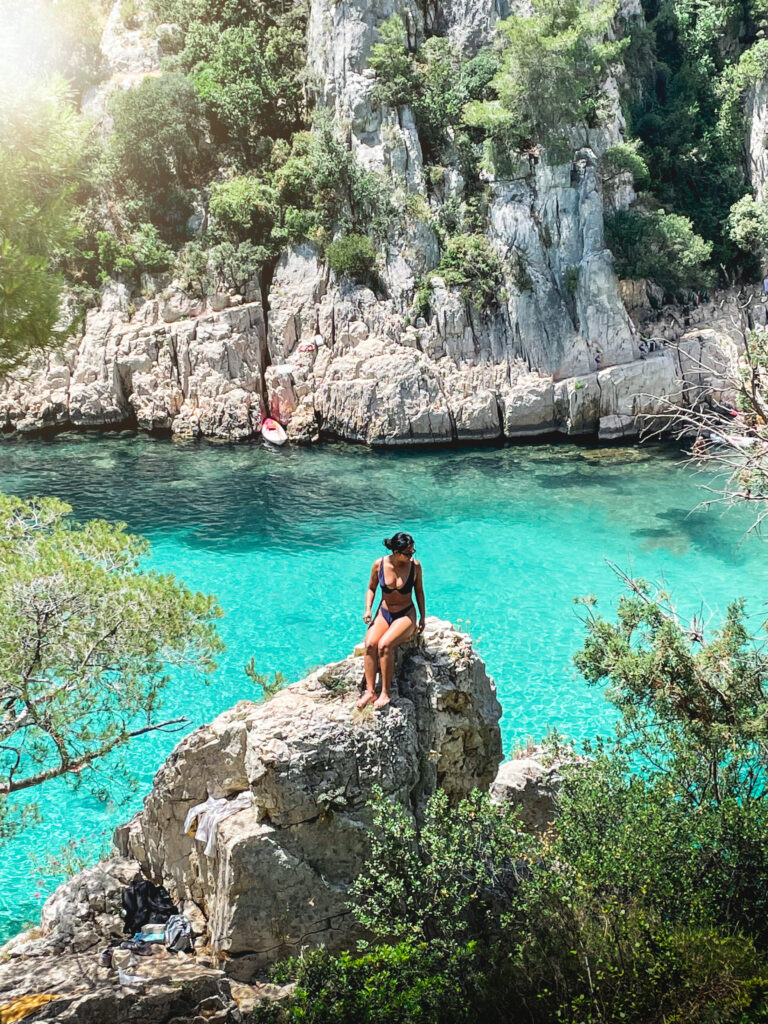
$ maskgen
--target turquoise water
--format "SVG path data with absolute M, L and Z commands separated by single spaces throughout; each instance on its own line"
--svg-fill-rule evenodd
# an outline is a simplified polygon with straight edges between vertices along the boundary
M 152 565 L 174 572 L 191 586 L 217 593 L 226 615 L 219 628 L 228 647 L 210 686 L 179 678 L 166 696 L 168 716 L 187 715 L 190 729 L 254 691 L 241 668 L 252 654 L 260 671 L 300 678 L 309 667 L 345 656 L 363 635 L 362 610 L 370 563 L 383 552 L 381 538 L 401 528 L 414 534 L 423 566 L 428 612 L 461 624 L 471 633 L 499 688 L 505 751 L 553 726 L 578 739 L 610 728 L 611 714 L 600 693 L 581 682 L 570 662 L 583 634 L 572 598 L 594 592 L 607 612 L 621 590 L 605 559 L 651 579 L 663 576 L 685 609 L 717 618 L 730 598 L 744 595 L 756 627 L 765 617 L 768 578 L 762 541 L 744 536 L 748 522 L 740 511 L 690 511 L 702 500 L 704 479 L 684 466 L 674 450 L 585 448 L 569 445 L 390 453 L 343 447 L 289 450 L 175 443 L 150 439 L 63 435 L 53 441 L 0 442 L 0 491 L 22 495 L 53 494 L 71 503 L 79 519 L 97 516 L 121 520 L 152 541 Z M 57 854 L 65 841 L 91 853 L 109 838 L 112 826 L 135 811 L 160 762 L 180 737 L 155 734 L 136 741 L 130 755 L 139 790 L 121 807 L 52 783 L 41 792 L 44 820 L 1 850 L 0 935 L 8 936 L 37 916 L 40 905 L 59 879 L 55 871 L 41 877 L 30 858 Z M 115 776 L 106 767 L 105 783 L 115 789 Z

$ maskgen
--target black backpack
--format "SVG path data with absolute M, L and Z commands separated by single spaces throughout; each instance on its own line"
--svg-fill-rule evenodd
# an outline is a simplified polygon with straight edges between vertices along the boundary
M 139 932 L 146 923 L 164 923 L 173 915 L 178 914 L 178 909 L 173 903 L 169 893 L 163 886 L 156 886 L 151 882 L 140 879 L 132 882 L 122 892 L 122 902 L 125 920 L 123 929 L 130 934 Z

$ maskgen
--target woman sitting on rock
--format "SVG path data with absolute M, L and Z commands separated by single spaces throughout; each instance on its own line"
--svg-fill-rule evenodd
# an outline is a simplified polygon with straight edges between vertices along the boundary
M 425 605 L 422 581 L 422 566 L 414 558 L 415 544 L 412 536 L 402 531 L 383 542 L 392 553 L 377 560 L 373 564 L 366 596 L 364 620 L 369 626 L 365 640 L 365 691 L 358 701 L 360 709 L 372 702 L 375 709 L 390 704 L 390 691 L 394 665 L 394 649 L 418 632 L 424 632 Z M 377 585 L 381 587 L 382 597 L 376 616 L 371 615 Z M 411 594 L 414 590 L 421 617 L 417 627 L 415 610 Z M 381 694 L 376 696 L 376 671 L 381 673 Z

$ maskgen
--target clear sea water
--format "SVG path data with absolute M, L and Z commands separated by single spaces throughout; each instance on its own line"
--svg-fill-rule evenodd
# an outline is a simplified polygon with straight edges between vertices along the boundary
M 210 685 L 177 678 L 165 698 L 168 716 L 186 715 L 190 730 L 254 691 L 241 668 L 252 654 L 260 671 L 300 678 L 309 667 L 344 657 L 365 632 L 361 617 L 370 563 L 383 552 L 382 538 L 400 528 L 414 534 L 423 566 L 428 612 L 453 621 L 470 632 L 499 688 L 505 752 L 553 727 L 579 740 L 610 729 L 612 715 L 600 692 L 585 685 L 570 663 L 584 633 L 572 599 L 593 592 L 607 613 L 622 590 L 606 559 L 647 578 L 664 578 L 686 612 L 703 611 L 714 623 L 732 597 L 746 596 L 755 629 L 765 619 L 768 585 L 764 541 L 745 535 L 748 522 L 743 511 L 693 510 L 704 498 L 707 478 L 690 470 L 672 448 L 593 448 L 568 444 L 395 453 L 337 446 L 286 450 L 87 435 L 61 435 L 53 441 L 0 441 L 0 491 L 22 495 L 51 494 L 70 502 L 78 519 L 100 516 L 120 521 L 152 540 L 151 565 L 172 572 L 193 587 L 217 593 L 226 615 L 219 628 L 228 648 Z M 57 857 L 64 843 L 91 855 L 108 840 L 112 827 L 136 811 L 157 767 L 179 737 L 154 734 L 136 741 L 130 755 L 138 792 L 120 807 L 51 782 L 41 792 L 43 821 L 0 849 L 0 939 L 32 921 L 61 875 L 46 868 L 46 855 Z

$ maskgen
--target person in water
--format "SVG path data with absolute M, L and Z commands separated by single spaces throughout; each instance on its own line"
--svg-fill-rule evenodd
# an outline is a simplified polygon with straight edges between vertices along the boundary
M 364 622 L 369 625 L 365 640 L 365 691 L 358 701 L 360 709 L 373 702 L 374 708 L 381 708 L 390 703 L 390 691 L 393 673 L 395 648 L 418 632 L 424 632 L 425 604 L 422 582 L 422 567 L 414 557 L 415 544 L 412 536 L 402 531 L 383 542 L 392 554 L 376 560 L 373 564 L 366 594 Z M 381 587 L 382 599 L 374 618 L 372 610 L 377 585 Z M 415 593 L 420 615 L 418 626 L 411 592 Z M 381 694 L 376 696 L 376 677 L 379 670 L 381 675 Z

